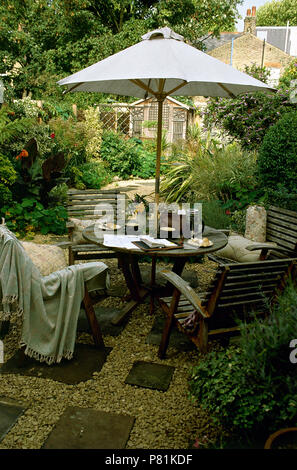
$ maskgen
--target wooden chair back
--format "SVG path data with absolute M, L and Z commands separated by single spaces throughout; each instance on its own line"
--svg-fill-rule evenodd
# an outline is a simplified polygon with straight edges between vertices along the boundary
M 95 221 L 103 216 L 112 216 L 111 222 L 116 223 L 124 218 L 126 199 L 126 195 L 116 189 L 108 190 L 80 190 L 72 189 L 68 191 L 67 210 L 69 219 L 74 218 L 85 220 L 90 220 Z M 73 244 L 72 240 L 74 225 L 70 220 L 67 224 L 68 229 L 69 247 L 69 264 L 72 265 L 75 261 L 88 260 L 94 260 L 110 258 L 117 258 L 117 254 L 113 251 L 100 246 L 87 243 L 85 244 Z
M 272 206 L 270 206 L 267 212 L 266 237 L 266 242 L 272 242 L 277 243 L 278 246 L 283 249 L 292 252 L 296 252 L 296 258 L 297 256 L 297 212 Z M 286 255 L 279 252 L 278 253 L 277 249 L 271 252 L 270 258 L 273 259 L 282 257 L 286 257 Z
M 116 220 L 125 208 L 125 195 L 120 193 L 120 191 L 116 189 L 110 190 L 95 190 L 91 189 L 85 190 L 76 190 L 72 189 L 68 191 L 67 206 L 68 217 L 71 218 L 86 219 L 90 220 L 94 219 L 94 221 L 104 215 L 101 211 L 105 211 L 109 214 L 113 210 Z M 117 203 L 121 200 L 121 204 Z

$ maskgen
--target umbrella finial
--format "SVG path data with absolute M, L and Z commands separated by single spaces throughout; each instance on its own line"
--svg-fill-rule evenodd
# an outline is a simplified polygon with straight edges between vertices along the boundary
M 144 40 L 161 39 L 173 39 L 181 41 L 184 41 L 184 37 L 176 33 L 171 29 L 169 27 L 165 27 L 163 28 L 157 29 L 153 31 L 149 32 L 142 36 L 143 41 Z

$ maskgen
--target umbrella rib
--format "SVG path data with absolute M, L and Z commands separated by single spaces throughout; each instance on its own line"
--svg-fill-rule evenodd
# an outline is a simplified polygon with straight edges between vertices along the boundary
M 144 89 L 144 90 L 149 92 L 153 95 L 155 95 L 155 93 L 150 87 L 145 85 L 141 80 L 137 79 L 130 79 L 129 81 L 141 88 Z
M 183 82 L 171 90 L 165 93 L 167 94 L 165 95 L 169 95 L 181 88 L 188 83 L 185 79 Z
M 217 84 L 232 98 L 235 98 L 235 95 L 222 84 L 220 83 Z
M 78 87 L 79 86 L 83 84 L 83 82 L 79 82 L 81 83 L 78 83 L 72 87 L 68 89 L 63 91 L 63 94 L 66 94 L 72 91 Z

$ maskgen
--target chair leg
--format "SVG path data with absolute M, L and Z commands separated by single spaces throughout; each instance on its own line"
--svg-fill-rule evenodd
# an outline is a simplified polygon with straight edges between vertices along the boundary
M 162 335 L 161 341 L 159 346 L 158 355 L 159 358 L 162 359 L 164 358 L 168 347 L 171 331 L 173 326 L 174 318 L 172 313 L 170 316 L 166 316 L 166 320 L 164 329 Z
M 68 250 L 69 256 L 69 264 L 68 262 L 69 266 L 76 264 L 75 263 L 75 261 L 74 254 L 71 247 L 70 246 Z
M 89 325 L 91 330 L 95 345 L 98 347 L 104 347 L 104 343 L 101 330 L 97 319 L 95 313 L 89 293 L 86 286 L 85 287 L 85 294 L 83 300 L 83 302 L 85 310 Z
M 207 352 L 208 336 L 208 323 L 204 320 L 202 319 L 200 320 L 198 338 L 199 348 L 200 352 L 204 354 Z

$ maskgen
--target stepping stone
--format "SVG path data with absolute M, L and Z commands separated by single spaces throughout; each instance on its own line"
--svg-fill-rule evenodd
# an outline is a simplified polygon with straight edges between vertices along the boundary
M 123 415 L 99 411 L 92 409 L 72 407 L 68 407 L 64 412 L 53 430 L 49 435 L 43 447 L 45 449 L 124 449 L 128 439 L 135 420 L 135 418 L 128 415 Z
M 117 316 L 120 311 L 113 308 L 94 307 L 96 317 L 97 317 L 101 330 L 103 335 L 108 335 L 116 337 L 122 332 L 128 320 L 128 317 L 122 324 L 118 325 L 114 325 L 110 322 L 116 314 Z M 84 332 L 91 333 L 91 332 L 85 312 L 83 309 L 81 309 L 78 320 L 78 328 L 77 326 L 79 332 Z
M 94 372 L 99 372 L 104 364 L 108 355 L 112 348 L 98 349 L 91 345 L 76 343 L 75 348 L 74 355 L 72 360 L 63 359 L 59 364 L 48 365 L 44 363 L 39 362 L 32 358 L 26 357 L 24 363 L 20 366 L 18 361 L 19 357 L 19 351 L 3 365 L 0 369 L 0 374 L 12 374 L 37 377 L 49 379 L 71 385 L 86 381 L 92 378 Z
M 10 430 L 14 425 L 18 419 L 23 413 L 25 411 L 25 407 L 19 403 L 18 403 L 13 400 L 0 397 L 0 443 L 5 436 Z
M 146 388 L 156 389 L 162 391 L 166 391 L 168 388 L 174 372 L 175 368 L 171 366 L 164 365 L 142 361 L 138 361 L 134 363 L 132 368 L 125 381 L 128 385 L 135 385 Z
M 189 283 L 192 288 L 197 288 L 198 286 L 198 277 L 196 272 L 191 270 L 183 270 L 185 271 L 182 273 L 182 277 L 186 282 L 190 282 Z M 141 273 L 144 285 L 150 285 L 151 277 L 151 267 L 147 266 L 141 266 Z M 160 272 L 161 271 L 157 269 L 156 274 L 156 284 L 162 286 L 166 285 L 167 281 L 161 276 Z
M 174 326 L 172 329 L 169 341 L 169 347 L 172 347 L 180 351 L 187 351 L 194 350 L 195 346 L 186 335 L 181 332 Z M 166 315 L 162 316 L 158 315 L 160 316 L 156 316 L 153 326 L 150 332 L 146 338 L 146 343 L 153 345 L 159 345 L 160 344 L 163 331 L 165 323 L 165 316 Z

